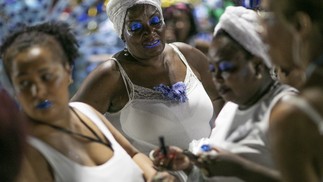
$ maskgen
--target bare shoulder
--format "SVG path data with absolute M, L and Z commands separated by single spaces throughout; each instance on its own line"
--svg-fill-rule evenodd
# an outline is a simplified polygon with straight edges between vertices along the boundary
M 270 129 L 276 132 L 282 131 L 287 129 L 291 129 L 291 127 L 297 127 L 297 123 L 308 117 L 303 113 L 301 111 L 298 107 L 291 103 L 285 100 L 281 100 L 274 106 L 271 112 L 270 123 Z
M 189 64 L 194 67 L 197 71 L 201 73 L 205 72 L 205 69 L 208 68 L 208 59 L 206 55 L 199 50 L 192 46 L 188 44 L 179 42 L 174 42 L 176 43 L 173 43 L 181 52 L 185 57 Z
M 282 100 L 273 107 L 270 119 L 270 127 L 271 131 L 278 135 L 281 133 L 282 135 L 291 134 L 300 135 L 300 133 L 309 133 L 312 131 L 314 131 L 317 126 L 311 121 L 311 117 L 298 106 L 286 100 Z M 322 113 L 322 100 L 318 99 L 319 98 L 314 99 L 313 95 L 309 97 L 305 97 L 304 95 L 300 95 L 301 99 L 303 99 L 316 109 L 317 108 L 319 108 L 317 106 L 321 105 L 320 111 L 319 109 L 318 112 Z
M 21 172 L 20 173 L 17 181 L 22 182 L 27 182 L 31 181 L 36 182 L 46 181 L 50 182 L 55 180 L 52 174 L 52 170 L 50 166 L 42 154 L 34 148 L 28 144 L 27 148 L 26 153 L 23 160 Z
M 206 58 L 206 57 L 201 51 L 194 47 L 188 44 L 180 42 L 174 42 L 173 44 L 182 52 L 185 57 L 189 60 L 192 58 L 198 58 L 202 56 L 202 58 Z
M 97 79 L 102 80 L 111 80 L 111 77 L 109 76 L 117 75 L 119 73 L 119 69 L 116 62 L 113 58 L 111 58 L 103 62 L 95 69 L 89 74 L 89 78 Z
M 322 114 L 320 114 L 323 118 L 323 90 L 322 88 L 314 87 L 312 88 L 310 88 L 303 91 L 302 95 L 305 100 L 318 112 Z
M 122 79 L 116 61 L 113 59 L 109 59 L 102 63 L 94 70 L 89 74 L 80 87 L 76 93 L 72 98 L 71 101 L 75 101 L 84 102 L 89 104 L 102 113 L 104 113 L 108 110 L 112 97 L 117 93 L 120 88 L 120 84 L 119 83 Z

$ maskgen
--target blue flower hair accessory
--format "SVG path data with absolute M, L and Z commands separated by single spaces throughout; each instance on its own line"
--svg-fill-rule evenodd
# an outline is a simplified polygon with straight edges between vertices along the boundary
M 167 86 L 163 84 L 157 85 L 159 86 L 154 87 L 154 90 L 161 92 L 165 97 L 171 100 L 177 101 L 183 103 L 187 101 L 188 99 L 186 95 L 186 85 L 182 82 L 178 82 L 174 84 L 173 83 L 172 87 Z

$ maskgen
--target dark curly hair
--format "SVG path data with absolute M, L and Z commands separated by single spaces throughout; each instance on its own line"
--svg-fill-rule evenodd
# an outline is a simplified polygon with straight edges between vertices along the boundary
M 34 45 L 46 45 L 53 38 L 58 42 L 62 49 L 65 55 L 64 55 L 70 65 L 74 65 L 74 61 L 78 55 L 78 48 L 79 46 L 75 37 L 68 25 L 64 23 L 60 22 L 46 22 L 32 26 L 26 26 L 19 30 L 13 33 L 6 38 L 0 48 L 0 52 L 1 58 L 4 62 L 4 67 L 6 72 L 8 73 L 10 64 L 13 57 L 18 53 L 24 50 L 29 48 Z

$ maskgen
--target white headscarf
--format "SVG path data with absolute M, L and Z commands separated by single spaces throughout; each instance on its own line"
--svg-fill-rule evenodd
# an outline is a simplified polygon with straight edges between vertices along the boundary
M 226 32 L 249 52 L 263 59 L 267 67 L 271 69 L 272 65 L 267 52 L 267 46 L 263 42 L 257 30 L 259 27 L 258 16 L 256 12 L 252 10 L 241 7 L 227 7 L 223 15 L 221 16 L 219 21 L 214 30 L 214 37 L 218 32 L 218 31 L 222 29 Z
M 125 18 L 126 14 L 128 9 L 133 6 L 139 4 L 148 4 L 156 7 L 162 16 L 161 1 L 159 0 L 110 0 L 107 5 L 106 10 L 109 19 L 110 19 L 114 26 L 114 28 L 118 34 L 121 39 Z

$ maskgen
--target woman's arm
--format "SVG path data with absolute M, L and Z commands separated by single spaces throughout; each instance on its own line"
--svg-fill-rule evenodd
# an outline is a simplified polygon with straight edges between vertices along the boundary
M 108 111 L 112 101 L 112 99 L 116 92 L 124 84 L 120 83 L 122 79 L 119 71 L 114 60 L 110 59 L 100 65 L 93 71 L 89 74 L 75 94 L 71 99 L 71 101 L 77 101 L 86 103 L 90 105 L 103 114 Z
M 216 115 L 219 115 L 218 114 L 222 108 L 225 102 L 224 101 L 219 95 L 216 89 L 212 75 L 209 69 L 209 62 L 207 56 L 197 49 L 187 44 L 178 42 L 174 44 L 180 49 L 180 50 L 184 55 L 191 67 L 198 72 L 198 76 L 204 87 L 207 93 L 212 101 L 214 109 Z
M 22 164 L 21 170 L 17 178 L 17 182 L 41 182 L 45 181 L 48 182 L 52 182 L 54 181 L 54 177 L 52 173 L 52 170 L 49 164 L 43 156 L 35 149 L 29 145 L 28 145 L 26 149 L 25 155 L 23 159 Z
M 283 181 L 289 182 L 296 181 L 309 181 L 314 182 L 319 181 L 313 163 L 315 160 L 312 154 L 313 150 L 318 143 L 315 142 L 315 135 L 319 135 L 315 132 L 318 132 L 317 127 L 303 112 L 294 106 L 288 103 L 280 102 L 277 106 L 273 108 L 272 115 L 270 119 L 270 133 L 272 146 L 274 157 L 279 169 L 281 172 Z

